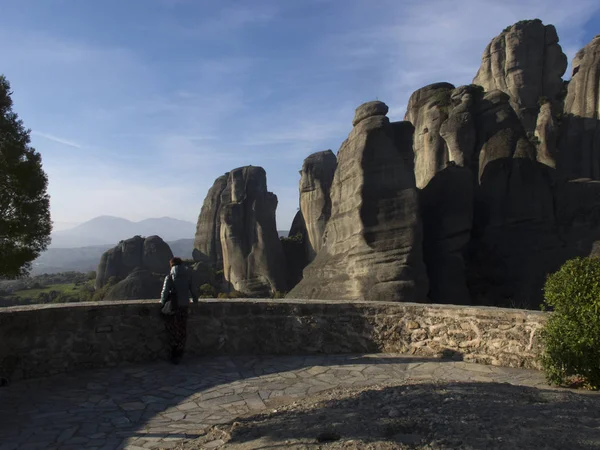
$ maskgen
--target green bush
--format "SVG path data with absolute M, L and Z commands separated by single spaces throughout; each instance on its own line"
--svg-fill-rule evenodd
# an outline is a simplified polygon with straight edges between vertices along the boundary
M 544 349 L 541 360 L 547 379 L 550 383 L 561 385 L 567 384 L 575 379 L 582 381 L 589 388 L 596 389 L 600 388 L 600 258 L 576 258 L 566 262 L 557 272 L 550 275 L 545 284 L 545 302 L 540 308 L 553 311 L 541 332 L 541 339 Z
M 217 296 L 217 298 L 222 299 L 229 299 L 242 298 L 246 298 L 246 295 L 238 291 L 233 290 L 233 291 L 227 293 L 223 292 L 220 292 Z
M 199 287 L 199 296 L 202 298 L 215 298 L 217 294 L 217 291 L 215 287 L 207 283 L 205 283 Z

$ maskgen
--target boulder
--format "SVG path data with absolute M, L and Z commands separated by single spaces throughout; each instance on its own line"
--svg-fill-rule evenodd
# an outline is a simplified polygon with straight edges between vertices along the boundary
M 96 289 L 102 288 L 111 277 L 115 277 L 119 280 L 123 280 L 137 268 L 143 269 L 153 273 L 166 274 L 169 270 L 169 261 L 173 255 L 167 243 L 157 236 L 150 236 L 146 238 L 139 236 L 122 241 L 115 247 L 105 252 L 102 256 L 96 272 L 96 279 L 95 283 Z
M 540 19 L 520 21 L 508 27 L 491 41 L 484 51 L 481 65 L 472 83 L 482 86 L 486 92 L 500 90 L 509 96 L 510 104 L 521 121 L 526 132 L 533 136 L 536 126 L 540 100 L 546 98 L 557 112 L 560 108 L 564 94 L 562 77 L 567 67 L 567 59 L 561 48 L 554 25 L 544 25 Z
M 312 261 L 322 246 L 325 227 L 331 214 L 331 206 L 330 191 L 337 164 L 336 155 L 330 150 L 312 154 L 304 160 L 301 172 L 300 189 L 300 207 L 307 233 L 307 238 L 305 242 L 308 262 Z
M 599 34 L 587 45 L 577 53 L 572 62 L 573 71 L 571 80 L 568 84 L 567 94 L 564 106 L 564 119 L 561 131 L 560 150 L 560 156 L 558 169 L 561 175 L 568 179 L 586 178 L 600 181 L 600 38 Z
M 202 207 L 198 219 L 194 243 L 193 258 L 195 262 L 205 262 L 210 264 L 218 270 L 222 269 L 223 263 L 222 252 L 220 238 L 221 202 L 221 196 L 226 187 L 229 174 L 227 173 L 216 179 L 213 185 L 209 190 Z
M 161 275 L 157 274 L 145 269 L 137 268 L 124 279 L 120 281 L 109 289 L 103 300 L 129 300 L 156 299 L 160 298 L 165 274 Z
M 380 101 L 371 101 L 363 104 L 356 108 L 354 118 L 351 125 L 355 126 L 361 121 L 366 118 L 374 116 L 386 116 L 388 112 L 389 108 L 386 104 Z
M 388 301 L 427 301 L 427 278 L 422 256 L 422 230 L 414 174 L 406 162 L 406 153 L 413 150 L 397 148 L 396 142 L 412 143 L 413 127 L 408 124 L 393 126 L 382 112 L 388 109 L 382 102 L 370 102 L 356 109 L 354 127 L 338 152 L 338 163 L 331 189 L 332 214 L 326 226 L 323 245 L 313 261 L 305 268 L 302 281 L 287 295 L 291 298 L 305 298 Z M 403 131 L 409 136 L 396 136 Z
M 223 254 L 224 276 L 234 290 L 241 292 L 248 296 L 268 296 L 278 291 L 285 291 L 285 260 L 277 231 L 275 216 L 278 198 L 272 193 L 267 191 L 266 174 L 262 167 L 246 166 L 234 170 L 229 173 L 226 187 L 221 195 L 220 237 Z

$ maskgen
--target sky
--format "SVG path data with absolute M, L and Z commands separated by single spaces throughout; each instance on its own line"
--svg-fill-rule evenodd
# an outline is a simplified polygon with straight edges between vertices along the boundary
M 111 215 L 133 220 L 167 216 L 196 222 L 207 191 L 217 177 L 230 170 L 245 165 L 263 166 L 267 172 L 268 189 L 278 195 L 277 229 L 288 229 L 297 210 L 299 174 L 304 158 L 316 151 L 337 150 L 350 131 L 355 108 L 366 101 L 378 99 L 388 103 L 390 120 L 403 120 L 408 97 L 415 90 L 433 82 L 447 81 L 457 85 L 470 83 L 477 72 L 485 46 L 508 25 L 523 19 L 539 18 L 546 24 L 555 24 L 568 61 L 600 31 L 600 0 L 139 0 L 0 0 L 0 70 L 12 84 L 14 110 L 32 131 L 32 145 L 40 152 L 49 183 L 52 217 L 58 229 L 102 215 Z

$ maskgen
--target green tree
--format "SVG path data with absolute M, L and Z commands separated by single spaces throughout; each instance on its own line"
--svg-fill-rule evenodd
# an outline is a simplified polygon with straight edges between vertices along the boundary
M 0 277 L 13 278 L 29 274 L 31 263 L 49 245 L 52 226 L 49 208 L 49 196 L 47 192 L 48 179 L 42 168 L 41 156 L 30 145 L 30 130 L 24 128 L 23 123 L 12 109 L 10 84 L 4 76 L 0 74 Z

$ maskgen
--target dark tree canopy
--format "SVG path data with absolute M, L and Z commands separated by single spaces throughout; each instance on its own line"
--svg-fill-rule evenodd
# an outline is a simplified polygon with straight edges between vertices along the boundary
M 48 178 L 42 168 L 41 156 L 30 145 L 30 130 L 25 129 L 22 122 L 12 110 L 12 101 L 9 81 L 0 74 L 0 277 L 13 278 L 28 274 L 31 267 L 31 263 L 49 245 L 52 226 L 49 208 L 49 196 L 47 192 Z

